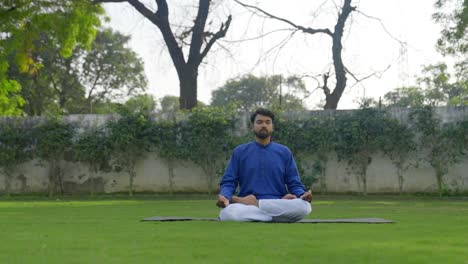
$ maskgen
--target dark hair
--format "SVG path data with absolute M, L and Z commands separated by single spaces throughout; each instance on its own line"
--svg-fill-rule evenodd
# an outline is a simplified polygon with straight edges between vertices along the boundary
M 269 110 L 264 108 L 258 108 L 251 116 L 251 123 L 253 124 L 257 115 L 259 114 L 260 115 L 267 116 L 271 118 L 272 122 L 274 122 L 274 117 L 275 117 L 273 113 Z

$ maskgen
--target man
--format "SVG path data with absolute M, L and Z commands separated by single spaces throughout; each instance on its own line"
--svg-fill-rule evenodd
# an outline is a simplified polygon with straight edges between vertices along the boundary
M 222 209 L 219 216 L 220 220 L 227 221 L 296 222 L 307 216 L 312 210 L 311 205 L 312 195 L 311 191 L 307 191 L 301 182 L 295 161 L 290 150 L 285 146 L 271 141 L 271 135 L 273 131 L 274 114 L 269 110 L 261 108 L 251 115 L 251 128 L 255 135 L 255 141 L 240 145 L 234 149 L 233 154 L 220 184 L 221 189 L 216 205 Z M 238 185 L 239 191 L 238 195 L 233 195 Z

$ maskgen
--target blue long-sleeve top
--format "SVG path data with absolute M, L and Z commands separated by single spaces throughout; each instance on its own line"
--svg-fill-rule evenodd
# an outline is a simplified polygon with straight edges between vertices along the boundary
M 232 156 L 220 184 L 221 189 L 219 193 L 230 200 L 239 185 L 239 191 L 238 196 L 243 197 L 253 194 L 258 199 L 280 199 L 289 192 L 299 197 L 307 191 L 301 182 L 295 161 L 291 152 L 286 146 L 273 142 L 265 146 L 254 141 L 240 145 L 234 149 Z

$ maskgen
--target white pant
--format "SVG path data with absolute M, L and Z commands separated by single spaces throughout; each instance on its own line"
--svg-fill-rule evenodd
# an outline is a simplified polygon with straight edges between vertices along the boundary
M 290 200 L 284 199 L 263 199 L 258 201 L 258 207 L 253 205 L 247 205 L 236 203 L 228 205 L 228 206 L 220 211 L 219 218 L 222 221 L 250 221 L 273 222 L 296 222 L 307 216 L 312 210 L 311 204 L 308 202 L 298 198 Z

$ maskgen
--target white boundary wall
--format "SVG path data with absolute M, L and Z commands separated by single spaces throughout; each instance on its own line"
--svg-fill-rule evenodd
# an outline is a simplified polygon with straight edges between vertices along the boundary
M 153 153 L 147 153 L 147 157 L 139 162 L 136 167 L 137 175 L 134 181 L 134 190 L 138 192 L 169 192 L 169 172 L 166 164 Z M 397 193 L 399 189 L 395 168 L 391 161 L 382 155 L 375 155 L 367 173 L 367 188 L 369 193 Z M 47 166 L 39 166 L 37 161 L 31 161 L 20 166 L 14 175 L 11 185 L 11 192 L 16 193 L 30 193 L 47 192 L 48 180 L 48 171 Z M 327 165 L 325 180 L 328 192 L 339 193 L 360 192 L 361 188 L 355 175 L 351 174 L 347 171 L 345 162 L 338 162 L 335 155 L 330 155 L 330 160 Z M 176 163 L 174 171 L 175 178 L 173 179 L 175 192 L 207 192 L 207 180 L 201 169 L 191 162 L 181 161 Z M 404 192 L 437 192 L 437 182 L 434 172 L 429 164 L 420 163 L 417 167 L 412 167 L 405 172 Z M 68 193 L 86 193 L 90 191 L 90 180 L 92 176 L 85 164 L 73 163 L 62 161 L 64 189 Z M 112 173 L 100 173 L 94 176 L 98 192 L 112 193 L 128 191 L 128 176 L 124 173 L 110 172 Z M 447 189 L 457 192 L 468 192 L 468 160 L 464 159 L 458 164 L 451 167 L 448 174 L 444 177 L 444 182 Z M 468 107 L 452 108 L 437 108 L 436 113 L 443 122 L 451 122 L 468 118 Z M 102 124 L 112 116 L 77 115 L 66 117 L 70 121 L 77 122 L 85 127 L 98 123 Z M 408 109 L 390 109 L 390 114 L 404 121 L 408 113 Z M 309 115 L 331 115 L 333 111 L 313 111 L 300 116 L 289 114 L 290 118 L 303 118 Z M 244 114 L 238 126 L 240 134 L 248 130 L 248 114 Z M 0 170 L 0 192 L 4 192 L 5 184 L 5 175 Z M 313 188 L 316 192 L 320 190 L 320 184 L 316 183 Z M 311 164 L 311 159 L 304 160 Z

